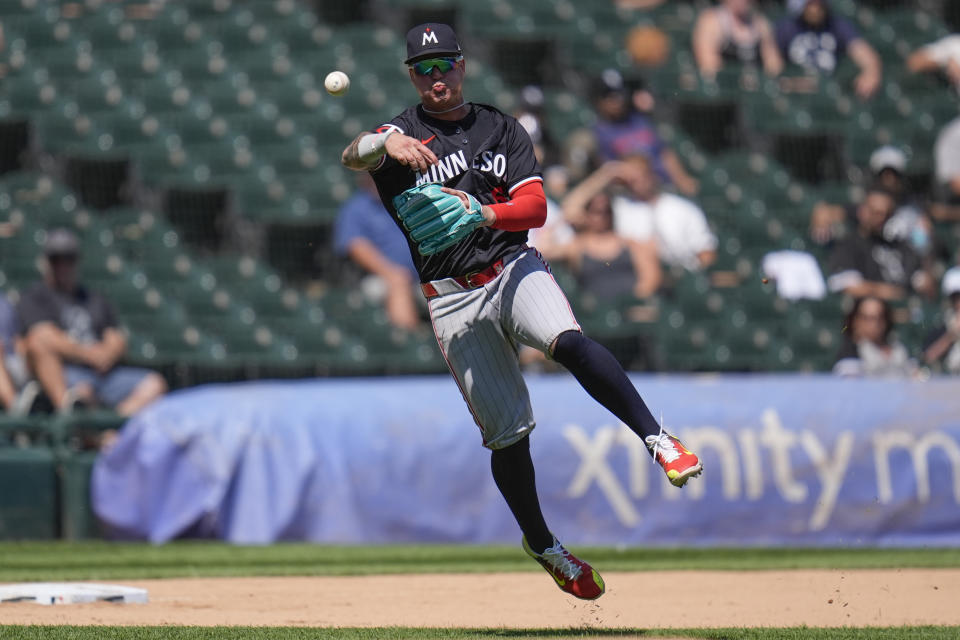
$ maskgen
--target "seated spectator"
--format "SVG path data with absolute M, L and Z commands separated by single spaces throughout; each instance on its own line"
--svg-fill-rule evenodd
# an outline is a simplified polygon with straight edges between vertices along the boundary
M 694 28 L 692 43 L 697 64 L 703 78 L 712 78 L 722 69 L 725 63 L 761 66 L 768 75 L 775 76 L 783 70 L 783 61 L 775 40 L 772 26 L 765 16 L 756 9 L 753 0 L 723 0 L 717 7 L 704 9 L 700 14 Z
M 133 414 L 166 392 L 166 383 L 160 375 L 149 370 L 118 365 L 127 347 L 125 335 L 119 327 L 113 307 L 103 296 L 88 289 L 77 281 L 77 264 L 80 257 L 78 239 L 67 229 L 56 229 L 48 232 L 44 246 L 45 259 L 44 281 L 36 284 L 24 292 L 17 307 L 20 329 L 25 339 L 27 355 L 33 372 L 55 409 L 60 412 L 69 412 L 77 401 L 109 407 L 125 417 Z
M 622 186 L 625 192 L 613 198 L 614 226 L 617 232 L 624 237 L 642 242 L 653 239 L 659 255 L 666 264 L 697 271 L 708 266 L 716 259 L 717 239 L 710 229 L 703 211 L 694 203 L 677 195 L 661 191 L 658 178 L 649 159 L 642 155 L 632 155 L 622 161 L 606 163 L 571 191 L 563 204 L 565 216 L 576 225 L 579 217 L 589 201 L 597 194 L 615 186 Z
M 833 370 L 835 374 L 843 376 L 887 377 L 909 377 L 917 373 L 917 366 L 902 343 L 892 334 L 893 325 L 891 309 L 885 301 L 875 297 L 869 296 L 856 300 L 852 309 L 845 321 L 844 341 L 839 351 Z
M 938 190 L 944 200 L 954 205 L 960 204 L 960 117 L 945 125 L 938 135 L 934 149 L 935 173 Z M 912 53 L 907 60 L 908 69 L 914 73 L 941 72 L 960 94 L 960 34 L 952 34 L 930 44 L 924 46 Z M 960 210 L 938 207 L 937 211 L 943 212 L 939 219 L 953 221 L 960 220 Z
M 694 194 L 699 190 L 699 183 L 688 173 L 675 152 L 664 144 L 657 132 L 652 118 L 644 113 L 653 108 L 653 99 L 649 92 L 638 89 L 629 89 L 619 71 L 608 69 L 601 74 L 594 93 L 597 119 L 594 129 L 598 157 L 602 162 L 624 158 L 629 155 L 642 154 L 647 155 L 653 163 L 653 167 L 662 182 L 674 185 L 681 193 Z
M 943 200 L 954 205 L 960 204 L 960 118 L 956 118 L 943 127 L 937 137 L 934 148 L 935 177 L 938 189 L 941 193 Z M 956 221 L 960 216 L 954 215 L 940 217 Z
M 921 259 L 911 246 L 901 240 L 889 240 L 884 235 L 884 229 L 895 208 L 895 197 L 877 185 L 869 189 L 856 209 L 857 228 L 835 246 L 829 261 L 828 287 L 833 292 L 840 292 L 857 298 L 869 296 L 888 300 L 903 299 L 910 289 L 926 295 L 933 295 L 933 280 L 923 268 Z
M 371 293 L 371 297 L 383 300 L 390 322 L 395 326 L 406 329 L 414 329 L 421 324 L 415 295 L 421 295 L 414 289 L 420 281 L 413 264 L 409 246 L 403 234 L 380 200 L 373 181 L 367 173 L 358 173 L 357 178 L 359 189 L 341 207 L 336 222 L 334 236 L 334 248 L 341 255 L 347 257 L 369 275 L 365 285 Z
M 660 284 L 662 275 L 655 244 L 651 241 L 641 242 L 623 238 L 614 231 L 611 201 L 607 193 L 599 192 L 589 199 L 579 219 L 579 225 L 573 238 L 565 244 L 540 246 L 540 250 L 548 259 L 562 261 L 569 264 L 581 291 L 587 292 L 598 301 L 613 301 L 627 297 L 645 298 L 655 293 Z
M 559 157 L 559 149 L 547 125 L 544 110 L 545 97 L 541 88 L 534 85 L 527 85 L 521 90 L 519 104 L 512 114 L 528 134 L 534 147 L 534 153 L 541 166 L 550 166 L 556 163 Z
M 942 282 L 942 291 L 949 301 L 949 307 L 944 313 L 943 324 L 930 332 L 925 341 L 923 356 L 924 361 L 927 365 L 953 375 L 960 375 L 960 265 L 948 270 L 944 275 Z
M 12 306 L 4 295 L 0 293 L 0 408 L 7 412 L 12 412 L 15 406 L 17 397 L 17 390 L 12 377 L 8 371 L 7 361 L 15 356 L 14 345 L 16 334 L 15 312 Z
M 41 390 L 39 384 L 30 378 L 25 356 L 25 345 L 18 335 L 16 311 L 5 295 L 0 294 L 0 407 L 11 415 L 20 416 L 29 414 Z
M 854 82 L 854 90 L 861 99 L 869 99 L 880 87 L 882 76 L 882 64 L 875 50 L 861 37 L 853 24 L 830 10 L 828 0 L 788 0 L 788 10 L 790 15 L 777 24 L 776 38 L 781 51 L 786 60 L 819 75 L 832 75 L 843 57 L 848 55 L 861 70 Z
M 886 145 L 875 150 L 870 156 L 869 167 L 873 183 L 890 193 L 896 200 L 894 211 L 884 228 L 884 237 L 889 240 L 900 240 L 909 243 L 917 253 L 924 258 L 932 253 L 932 221 L 913 193 L 905 174 L 907 165 L 906 155 L 897 147 Z M 811 237 L 820 244 L 826 244 L 845 235 L 857 226 L 856 211 L 858 207 L 819 202 L 815 205 L 811 218 Z

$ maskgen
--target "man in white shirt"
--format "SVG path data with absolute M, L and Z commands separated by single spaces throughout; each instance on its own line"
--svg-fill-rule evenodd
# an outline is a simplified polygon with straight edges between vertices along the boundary
M 950 82 L 960 91 L 960 34 L 952 34 L 920 48 L 909 56 L 907 63 L 909 70 L 914 73 L 942 71 Z
M 633 155 L 618 161 L 606 163 L 572 190 L 563 203 L 564 214 L 572 224 L 578 223 L 587 202 L 596 194 L 616 184 L 623 186 L 623 192 L 613 198 L 615 230 L 624 237 L 641 241 L 655 240 L 661 260 L 669 265 L 682 267 L 692 271 L 708 267 L 716 258 L 717 238 L 710 229 L 703 211 L 693 202 L 674 194 L 661 191 L 659 182 L 648 158 L 642 155 Z
M 908 67 L 913 73 L 942 72 L 960 94 L 960 34 L 953 34 L 920 48 L 909 56 L 907 63 Z M 960 117 L 945 125 L 939 134 L 934 148 L 936 179 L 937 183 L 949 189 L 951 199 L 960 199 Z

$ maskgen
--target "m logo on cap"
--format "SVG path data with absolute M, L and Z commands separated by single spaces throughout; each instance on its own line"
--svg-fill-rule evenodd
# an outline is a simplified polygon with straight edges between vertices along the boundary
M 428 28 L 424 31 L 421 46 L 425 46 L 429 41 L 435 44 L 439 44 L 436 34 Z

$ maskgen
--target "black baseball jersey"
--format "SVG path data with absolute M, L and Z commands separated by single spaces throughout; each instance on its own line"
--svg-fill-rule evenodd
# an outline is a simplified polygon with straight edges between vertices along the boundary
M 371 172 L 383 203 L 401 229 L 406 232 L 396 214 L 392 198 L 413 186 L 433 181 L 472 194 L 482 205 L 508 201 L 511 190 L 527 182 L 540 179 L 540 170 L 529 136 L 516 119 L 489 105 L 470 103 L 470 113 L 460 121 L 439 120 L 426 114 L 420 105 L 413 106 L 377 129 L 378 133 L 394 130 L 420 140 L 438 157 L 438 163 L 430 167 L 427 173 L 421 174 L 387 156 Z M 482 227 L 447 249 L 431 256 L 422 256 L 414 244 L 408 240 L 413 260 L 422 282 L 463 275 L 485 268 L 527 240 L 527 231 L 514 232 Z

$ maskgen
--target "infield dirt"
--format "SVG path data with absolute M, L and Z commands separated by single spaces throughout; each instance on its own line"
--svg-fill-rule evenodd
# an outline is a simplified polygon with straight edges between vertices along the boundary
M 561 593 L 547 575 L 534 573 L 403 575 L 342 577 L 201 578 L 121 581 L 117 583 L 147 588 L 151 602 L 144 605 L 94 604 L 50 606 L 22 603 L 0 604 L 0 619 L 7 624 L 199 625 L 477 627 L 537 628 L 548 627 L 644 628 L 695 627 L 960 625 L 960 569 L 834 570 L 723 572 L 606 572 L 607 593 L 595 602 L 581 602 Z

